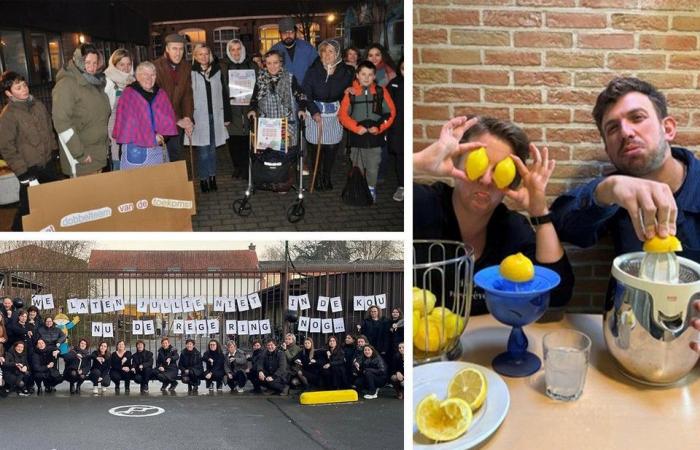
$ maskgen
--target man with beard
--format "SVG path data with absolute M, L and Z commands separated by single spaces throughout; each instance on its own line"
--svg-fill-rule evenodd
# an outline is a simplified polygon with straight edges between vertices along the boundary
M 165 50 L 164 55 L 153 62 L 156 68 L 156 78 L 158 82 L 158 86 L 166 92 L 174 110 L 180 135 L 171 137 L 167 141 L 168 156 L 170 161 L 177 161 L 182 159 L 182 146 L 184 134 L 191 137 L 194 125 L 192 119 L 194 108 L 191 75 L 191 64 L 184 59 L 186 41 L 185 37 L 178 34 L 170 34 L 165 39 Z
M 612 233 L 616 254 L 641 251 L 643 241 L 658 235 L 663 238 L 669 235 L 676 235 L 684 248 L 678 255 L 700 262 L 700 162 L 691 151 L 680 147 L 671 147 L 670 142 L 676 137 L 676 120 L 668 114 L 665 96 L 652 85 L 636 78 L 615 78 L 599 96 L 593 111 L 593 116 L 604 143 L 606 152 L 617 170 L 611 175 L 600 177 L 561 196 L 552 205 L 552 214 L 556 229 L 562 241 L 583 247 L 589 247 L 595 244 L 598 238 L 608 231 Z M 700 319 L 692 319 L 693 326 L 700 331 Z M 700 345 L 694 341 L 690 347 L 700 352 Z M 700 301 L 694 301 L 695 310 L 700 312 Z
M 303 85 L 305 75 L 308 69 L 317 58 L 318 54 L 312 45 L 301 39 L 296 39 L 296 25 L 295 20 L 289 17 L 285 17 L 280 20 L 278 25 L 281 41 L 274 45 L 270 50 L 275 50 L 284 56 L 284 67 L 295 76 L 300 86 Z

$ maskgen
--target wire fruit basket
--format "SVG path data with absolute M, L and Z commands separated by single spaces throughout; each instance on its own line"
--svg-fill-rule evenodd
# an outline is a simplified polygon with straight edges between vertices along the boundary
M 474 258 L 472 248 L 461 242 L 441 240 L 413 240 L 413 349 L 414 365 L 447 359 L 458 359 L 462 353 L 460 338 L 466 327 L 470 315 L 473 281 Z

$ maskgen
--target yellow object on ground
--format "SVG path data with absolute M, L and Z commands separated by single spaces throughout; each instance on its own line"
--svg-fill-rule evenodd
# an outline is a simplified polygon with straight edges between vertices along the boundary
M 430 394 L 419 403 L 416 410 L 416 423 L 419 431 L 425 436 L 430 439 L 438 441 L 451 441 L 461 436 L 467 431 L 472 420 L 472 412 L 469 406 L 464 400 L 457 398 L 450 398 L 441 402 L 435 394 Z
M 496 185 L 499 189 L 503 189 L 508 186 L 512 183 L 515 177 L 516 172 L 516 168 L 512 158 L 508 156 L 499 162 L 496 166 L 494 170 L 493 178 Z
M 300 403 L 304 405 L 323 404 L 338 403 L 353 402 L 358 400 L 358 395 L 357 391 L 349 389 L 344 390 L 323 391 L 305 392 L 300 395 Z
M 448 398 L 459 398 L 467 402 L 474 413 L 483 403 L 486 398 L 487 392 L 487 382 L 485 377 L 479 370 L 472 368 L 466 368 L 457 373 L 450 382 L 448 386 Z
M 500 274 L 506 279 L 515 282 L 525 282 L 531 280 L 534 276 L 534 266 L 531 260 L 521 253 L 519 253 L 512 255 L 510 255 L 503 259 L 499 267 Z
M 489 161 L 486 150 L 483 146 L 469 153 L 465 163 L 465 170 L 469 179 L 476 182 L 486 171 L 489 165 Z
M 682 246 L 680 240 L 675 236 L 670 235 L 665 238 L 661 238 L 656 236 L 644 242 L 643 246 L 643 250 L 648 253 L 665 253 L 683 251 Z
M 421 315 L 426 315 L 430 313 L 434 307 L 436 302 L 436 297 L 432 292 L 413 286 L 413 311 L 417 310 L 420 311 Z

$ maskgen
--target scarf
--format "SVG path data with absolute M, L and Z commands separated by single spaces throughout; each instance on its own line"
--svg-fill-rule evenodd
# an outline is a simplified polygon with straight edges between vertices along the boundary
M 134 82 L 134 77 L 132 73 L 124 73 L 118 69 L 110 62 L 109 66 L 104 72 L 105 76 L 110 80 L 113 81 L 119 90 L 123 90 L 126 86 Z
M 292 100 L 291 78 L 285 69 L 281 69 L 279 73 L 275 75 L 270 74 L 266 68 L 265 70 L 260 71 L 257 82 L 259 89 L 257 99 L 260 100 L 268 95 L 276 93 L 280 99 L 283 106 L 286 111 L 293 111 Z
M 80 51 L 80 46 L 74 52 L 72 60 L 73 63 L 86 81 L 90 84 L 97 87 L 104 89 L 105 81 L 105 77 L 103 73 L 97 72 L 95 75 L 85 72 L 85 60 Z M 101 54 L 98 54 L 98 60 L 99 67 L 103 67 L 103 60 Z
M 318 46 L 318 52 L 320 57 L 322 49 L 326 46 L 330 46 L 334 49 L 335 53 L 335 59 L 332 63 L 327 65 L 321 60 L 322 65 L 326 71 L 326 81 L 327 83 L 330 76 L 330 71 L 334 69 L 336 66 L 342 62 L 342 58 L 340 50 L 340 44 L 336 40 L 332 39 L 326 39 Z
M 227 57 L 228 57 L 230 61 L 236 64 L 240 64 L 244 62 L 246 58 L 246 49 L 241 40 L 237 39 L 231 39 L 227 44 L 226 51 Z M 239 60 L 235 60 L 231 54 L 229 48 L 232 43 L 236 43 L 240 44 L 241 47 L 240 58 Z
M 138 81 L 134 81 L 133 83 L 128 86 L 132 87 L 135 90 L 150 104 L 156 96 L 159 90 L 159 88 L 155 83 L 151 92 L 147 91 L 142 87 Z
M 22 104 L 26 104 L 30 106 L 33 104 L 34 98 L 31 94 L 30 94 L 26 100 L 20 100 L 13 96 L 10 96 L 9 98 L 11 102 L 16 103 Z

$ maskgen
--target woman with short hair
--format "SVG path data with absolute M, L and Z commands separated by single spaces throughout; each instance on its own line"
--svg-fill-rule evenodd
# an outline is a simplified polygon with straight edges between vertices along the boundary
M 161 346 L 158 351 L 156 363 L 156 378 L 162 383 L 161 392 L 166 392 L 169 386 L 170 392 L 174 392 L 177 385 L 178 366 L 177 364 L 179 357 L 177 350 L 171 346 L 168 336 L 161 339 Z
M 121 152 L 120 169 L 131 169 L 169 162 L 168 152 L 162 147 L 166 136 L 174 136 L 178 135 L 175 112 L 165 90 L 160 89 L 156 81 L 156 68 L 154 64 L 146 60 L 136 67 L 136 81 L 130 84 L 121 95 L 117 105 L 115 121 L 112 136 L 117 143 L 121 144 Z
M 195 346 L 195 341 L 192 339 L 187 339 L 185 347 L 181 352 L 178 364 L 182 382 L 188 385 L 188 394 L 196 394 L 200 383 L 203 371 L 202 366 L 202 357 L 200 352 Z
M 217 391 L 222 390 L 222 385 L 225 374 L 225 361 L 223 353 L 217 340 L 211 339 L 208 344 L 208 348 L 203 357 L 205 368 L 203 376 L 207 388 L 210 392 L 213 391 L 213 383 L 216 382 L 216 387 Z
M 238 393 L 244 392 L 244 388 L 247 380 L 246 373 L 248 369 L 248 359 L 245 353 L 237 347 L 236 341 L 229 341 L 227 345 L 227 352 L 225 355 L 225 362 L 224 369 L 226 373 L 227 381 L 232 393 L 235 389 Z
M 131 370 L 132 366 L 132 355 L 130 351 L 126 350 L 125 342 L 121 339 L 117 344 L 115 351 L 110 355 L 110 377 L 115 386 L 115 393 L 119 395 L 120 389 L 120 383 L 123 379 L 125 387 L 125 393 L 130 393 L 130 382 L 132 378 Z
M 136 351 L 132 356 L 132 363 L 131 368 L 133 380 L 140 385 L 140 393 L 144 394 L 148 392 L 148 384 L 153 375 L 153 353 L 145 349 L 145 343 L 141 340 L 137 340 L 136 345 Z
M 92 353 L 91 357 L 92 365 L 90 370 L 89 377 L 93 384 L 93 394 L 97 395 L 103 392 L 105 388 L 109 386 L 110 382 L 110 371 L 111 367 L 110 362 L 110 355 L 108 351 L 108 344 L 106 341 L 102 341 L 98 344 L 98 348 Z
M 72 348 L 67 354 L 62 355 L 65 365 L 63 375 L 64 379 L 68 381 L 70 386 L 70 394 L 80 394 L 80 387 L 87 377 L 91 369 L 91 356 L 89 352 L 89 341 L 81 337 L 77 346 Z
M 6 352 L 5 357 L 5 361 L 2 365 L 2 372 L 7 390 L 15 390 L 21 396 L 28 396 L 31 392 L 31 372 L 25 347 L 25 343 L 21 340 L 14 343 L 13 347 Z
M 32 374 L 37 387 L 37 394 L 42 394 L 42 382 L 44 386 L 47 394 L 55 391 L 55 386 L 62 382 L 63 378 L 57 367 L 58 356 L 60 353 L 56 347 L 49 347 L 43 338 L 39 338 L 36 342 L 34 351 L 31 357 L 31 364 Z

